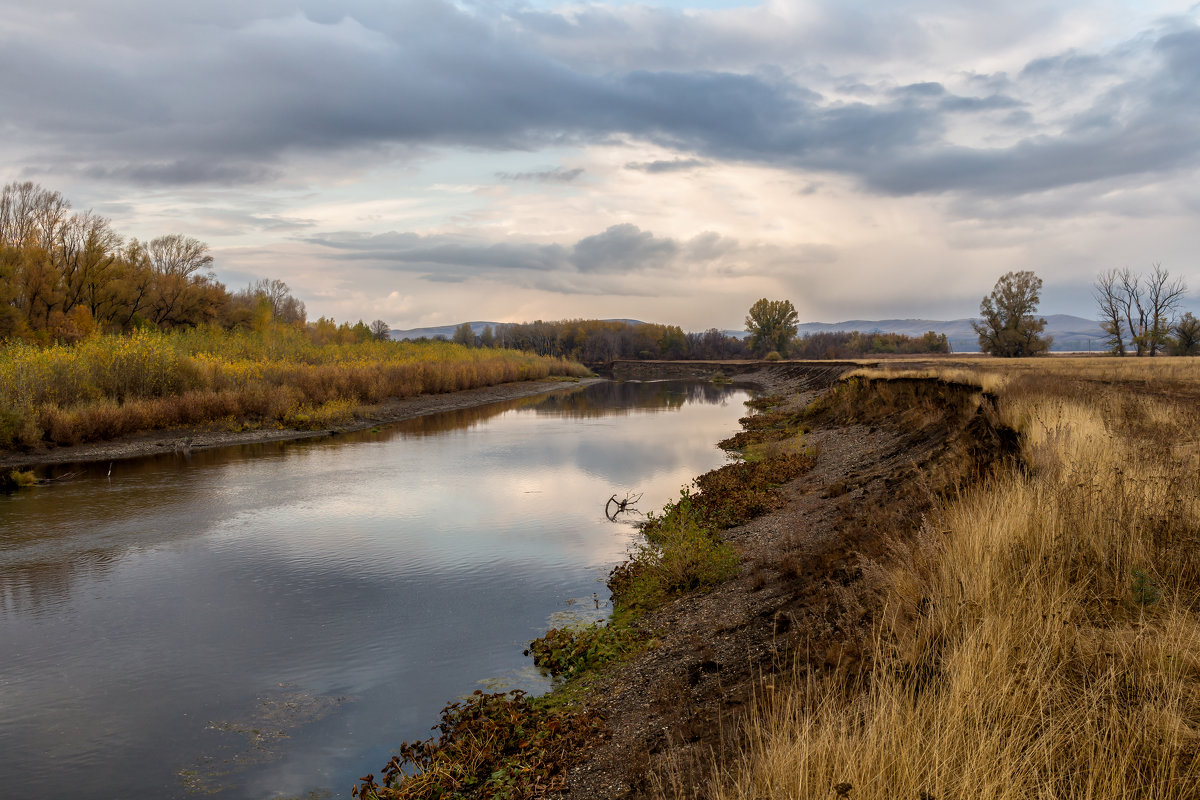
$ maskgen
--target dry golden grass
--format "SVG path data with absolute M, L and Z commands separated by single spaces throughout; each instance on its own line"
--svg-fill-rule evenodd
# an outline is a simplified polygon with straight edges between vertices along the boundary
M 950 365 L 929 372 L 945 379 L 974 375 L 973 383 L 999 394 L 1001 414 L 1023 434 L 1023 465 L 969 488 L 928 520 L 915 540 L 896 542 L 897 557 L 883 570 L 886 598 L 875 636 L 874 668 L 867 684 L 848 688 L 835 677 L 807 675 L 763 701 L 741 763 L 709 788 L 721 800 L 833 798 L 835 784 L 847 783 L 852 800 L 907 798 L 1048 798 L 1200 798 L 1200 415 L 1184 396 L 1199 382 L 1197 359 L 1054 359 Z
M 27 447 L 46 442 L 64 445 L 114 438 L 143 430 L 218 422 L 239 426 L 324 427 L 348 420 L 358 410 L 391 398 L 446 392 L 557 375 L 579 376 L 589 373 L 583 366 L 562 360 L 501 349 L 472 349 L 446 342 L 374 342 L 316 345 L 304 333 L 284 325 L 245 333 L 206 328 L 171 332 L 137 331 L 127 336 L 92 336 L 76 344 L 45 347 L 18 343 L 0 344 L 0 448 Z

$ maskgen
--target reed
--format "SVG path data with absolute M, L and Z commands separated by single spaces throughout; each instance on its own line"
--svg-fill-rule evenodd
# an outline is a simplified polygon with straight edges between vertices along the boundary
M 474 349 L 447 342 L 420 343 L 375 341 L 352 344 L 316 345 L 301 331 L 280 324 L 260 331 L 230 332 L 213 327 L 170 332 L 138 331 L 122 336 L 96 335 L 74 345 L 39 346 L 14 342 L 0 349 L 0 448 L 36 445 L 43 442 L 69 444 L 113 438 L 142 430 L 219 422 L 244 428 L 261 426 L 320 427 L 344 421 L 363 408 L 389 399 L 469 389 L 507 382 L 589 374 L 582 366 L 564 360 L 499 349 Z

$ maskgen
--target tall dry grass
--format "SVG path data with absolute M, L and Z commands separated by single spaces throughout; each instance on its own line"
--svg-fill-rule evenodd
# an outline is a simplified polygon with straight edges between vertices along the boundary
M 138 331 L 126 336 L 94 336 L 77 344 L 46 347 L 16 343 L 0 348 L 0 447 L 29 446 L 46 441 L 63 444 L 112 438 L 137 431 L 220 421 L 239 426 L 321 427 L 349 418 L 359 408 L 387 400 L 551 376 L 588 374 L 579 364 L 508 350 L 480 350 L 443 342 L 372 342 L 318 346 L 301 332 L 284 325 L 253 332 L 229 332 L 211 327 L 174 332 Z
M 872 677 L 850 688 L 836 677 L 807 674 L 763 702 L 741 763 L 709 788 L 721 800 L 835 797 L 835 784 L 849 784 L 852 800 L 944 798 L 1190 799 L 1200 797 L 1200 418 L 1190 402 L 1115 386 L 1097 389 L 1092 365 L 1052 360 L 1008 370 L 995 385 L 1006 420 L 1023 433 L 1024 467 L 1010 470 L 944 504 L 914 540 L 896 543 L 896 558 L 881 568 L 886 598 L 875 633 Z M 1168 376 L 1137 364 L 1136 379 L 1170 387 L 1180 360 L 1160 360 Z

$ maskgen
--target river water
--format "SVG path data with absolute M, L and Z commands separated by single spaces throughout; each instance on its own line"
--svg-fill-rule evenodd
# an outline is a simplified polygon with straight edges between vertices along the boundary
M 695 383 L 604 383 L 539 397 L 425 417 L 371 431 L 322 439 L 218 449 L 99 465 L 55 467 L 41 475 L 65 480 L 0 496 L 0 797 L 31 797 L 59 791 L 77 798 L 184 798 L 347 797 L 357 777 L 380 770 L 401 741 L 428 737 L 443 704 L 479 688 L 543 691 L 549 683 L 521 653 L 529 640 L 566 619 L 595 619 L 608 612 L 604 578 L 633 540 L 633 527 L 606 521 L 603 508 L 610 495 L 643 492 L 639 510 L 658 510 L 695 476 L 725 461 L 715 442 L 735 431 L 748 395 L 740 389 Z

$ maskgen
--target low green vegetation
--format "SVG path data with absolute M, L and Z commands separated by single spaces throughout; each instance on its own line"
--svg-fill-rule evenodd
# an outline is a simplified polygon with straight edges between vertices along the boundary
M 662 516 L 651 515 L 643 527 L 645 541 L 635 547 L 630 559 L 613 570 L 608 582 L 616 610 L 638 612 L 652 609 L 673 597 L 691 591 L 708 589 L 736 574 L 739 562 L 738 554 L 729 544 L 722 541 L 711 528 L 703 527 L 689 491 L 685 487 L 678 501 L 667 506 Z
M 21 488 L 30 487 L 36 485 L 37 481 L 35 474 L 31 471 L 22 471 L 13 469 L 7 473 L 0 473 L 0 491 L 10 491 Z
M 443 709 L 436 738 L 400 745 L 399 753 L 384 767 L 381 782 L 376 784 L 373 774 L 363 778 L 352 794 L 365 800 L 428 800 L 432 798 L 504 798 L 508 800 L 542 798 L 566 789 L 566 770 L 573 755 L 601 730 L 601 721 L 594 712 L 561 706 L 545 698 L 528 698 L 524 692 L 488 693 L 477 691 L 463 701 L 449 704 Z
M 763 397 L 749 404 L 762 412 L 742 419 L 743 431 L 720 444 L 727 449 L 743 449 L 753 454 L 753 458 L 731 463 L 702 475 L 694 481 L 695 492 L 685 486 L 677 500 L 668 504 L 660 515 L 651 513 L 641 528 L 646 540 L 636 547 L 629 560 L 613 570 L 608 582 L 617 611 L 644 612 L 686 592 L 707 590 L 738 573 L 739 558 L 734 548 L 721 538 L 718 531 L 739 525 L 782 504 L 775 489 L 806 471 L 812 464 L 812 456 L 802 448 L 802 430 L 795 412 L 786 408 L 783 397 Z
M 569 679 L 602 665 L 625 658 L 643 649 L 650 640 L 650 634 L 642 629 L 615 621 L 550 629 L 541 637 L 532 641 L 524 654 L 532 656 L 535 666 L 547 670 L 552 676 Z

